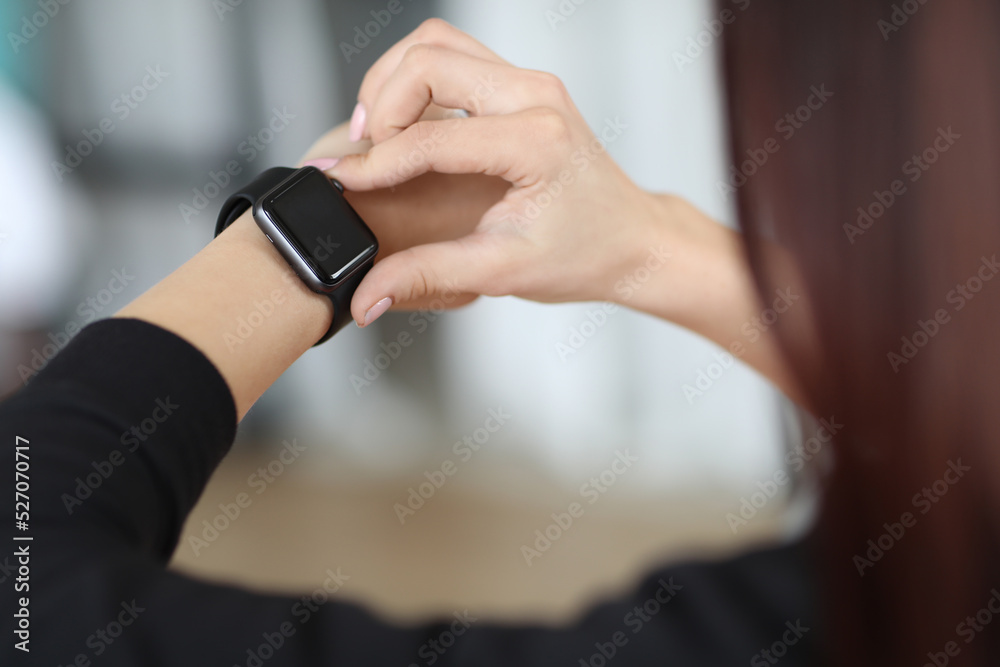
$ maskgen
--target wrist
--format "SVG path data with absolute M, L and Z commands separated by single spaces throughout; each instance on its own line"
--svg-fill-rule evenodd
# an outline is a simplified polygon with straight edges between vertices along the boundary
M 333 316 L 333 306 L 330 299 L 308 288 L 267 239 L 247 210 L 212 243 L 222 245 L 222 250 L 234 260 L 244 260 L 234 269 L 240 281 L 248 287 L 245 293 L 264 297 L 276 306 L 282 306 L 294 320 L 299 332 L 299 337 L 308 342 L 307 348 L 322 336 L 329 327 Z M 262 309 L 267 311 L 267 303 L 261 302 Z
M 610 282 L 613 288 L 610 301 L 666 319 L 717 342 L 726 341 L 737 332 L 732 327 L 732 315 L 750 310 L 757 299 L 743 254 L 741 235 L 717 223 L 681 197 L 667 194 L 647 194 L 641 217 L 625 260 L 617 266 L 617 274 Z
M 329 299 L 308 289 L 266 239 L 249 214 L 245 213 L 195 256 L 116 315 L 145 320 L 181 336 L 205 354 L 230 386 L 240 418 L 276 378 L 323 335 L 332 321 L 333 307 Z
M 656 212 L 641 242 L 635 242 L 630 258 L 632 269 L 620 283 L 625 288 L 616 291 L 613 300 L 617 303 L 670 321 L 710 340 L 760 372 L 794 400 L 801 400 L 802 395 L 792 372 L 785 361 L 772 330 L 749 329 L 761 316 L 763 306 L 745 255 L 743 235 L 714 221 L 683 199 L 668 195 L 652 195 L 652 207 Z M 670 258 L 657 269 L 653 249 L 666 248 Z

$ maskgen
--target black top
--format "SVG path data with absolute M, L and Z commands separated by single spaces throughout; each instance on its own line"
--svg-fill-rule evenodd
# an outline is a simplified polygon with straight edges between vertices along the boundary
M 309 597 L 268 595 L 193 579 L 165 569 L 186 517 L 235 437 L 235 403 L 222 377 L 206 357 L 182 338 L 141 320 L 114 319 L 90 324 L 23 389 L 0 405 L 0 505 L 1 665 L 128 665 L 277 667 L 287 665 L 466 665 L 569 666 L 638 665 L 816 665 L 822 661 L 804 545 L 793 544 L 718 563 L 687 563 L 651 574 L 627 595 L 598 605 L 567 626 L 511 625 L 460 616 L 408 627 L 397 626 L 356 605 Z M 26 626 L 30 654 L 19 650 L 17 630 Z M 170 410 L 169 419 L 147 421 Z M 336 571 L 326 586 L 337 589 Z M 97 488 L 81 500 L 89 483 Z

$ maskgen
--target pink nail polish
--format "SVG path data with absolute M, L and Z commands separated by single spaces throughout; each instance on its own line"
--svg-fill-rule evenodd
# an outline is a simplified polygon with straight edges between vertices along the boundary
M 349 130 L 349 141 L 353 142 L 357 142 L 361 140 L 364 133 L 366 121 L 366 110 L 363 104 L 359 102 L 356 106 L 352 114 Z
M 321 159 L 310 160 L 303 163 L 303 166 L 312 166 L 322 171 L 325 171 L 334 167 L 341 160 L 338 158 L 319 158 Z
M 389 309 L 393 301 L 391 297 L 386 297 L 377 302 L 366 312 L 363 325 L 361 326 L 368 326 Z

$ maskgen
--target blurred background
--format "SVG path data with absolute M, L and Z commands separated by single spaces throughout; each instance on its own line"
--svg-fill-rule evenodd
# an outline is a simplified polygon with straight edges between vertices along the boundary
M 543 305 L 508 298 L 482 299 L 458 312 L 386 315 L 369 331 L 349 327 L 331 343 L 310 351 L 264 396 L 241 425 L 237 443 L 186 526 L 173 566 L 201 576 L 279 592 L 312 589 L 337 567 L 350 578 L 340 594 L 401 618 L 468 608 L 495 615 L 560 617 L 630 584 L 648 567 L 691 556 L 718 556 L 797 534 L 810 521 L 810 494 L 799 485 L 768 486 L 789 448 L 809 432 L 772 387 L 747 367 L 720 362 L 719 348 L 671 324 L 625 310 L 599 317 L 600 304 Z M 607 149 L 640 186 L 683 195 L 723 223 L 734 225 L 733 208 L 718 188 L 727 171 L 718 64 L 718 9 L 709 0 L 543 0 L 284 0 L 57 1 L 17 0 L 0 4 L 4 43 L 0 50 L 0 190 L 6 205 L 0 221 L 0 392 L 15 390 L 90 321 L 113 314 L 208 243 L 218 208 L 229 194 L 266 167 L 294 163 L 319 135 L 348 118 L 364 71 L 382 52 L 428 17 L 442 16 L 517 65 L 560 75 L 592 128 L 616 120 L 627 128 Z M 586 512 L 564 528 L 552 517 L 581 501 Z M 221 509 L 241 492 L 253 501 L 231 520 Z M 402 331 L 415 341 L 395 356 L 385 354 Z M 237 177 L 224 176 L 232 161 L 240 167 Z

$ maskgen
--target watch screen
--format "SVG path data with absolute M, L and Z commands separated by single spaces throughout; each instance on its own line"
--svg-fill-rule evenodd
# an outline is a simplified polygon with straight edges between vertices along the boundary
M 326 283 L 335 281 L 362 256 L 370 252 L 377 242 L 373 234 L 332 183 L 320 171 L 308 171 L 306 175 L 267 203 L 280 227 Z

